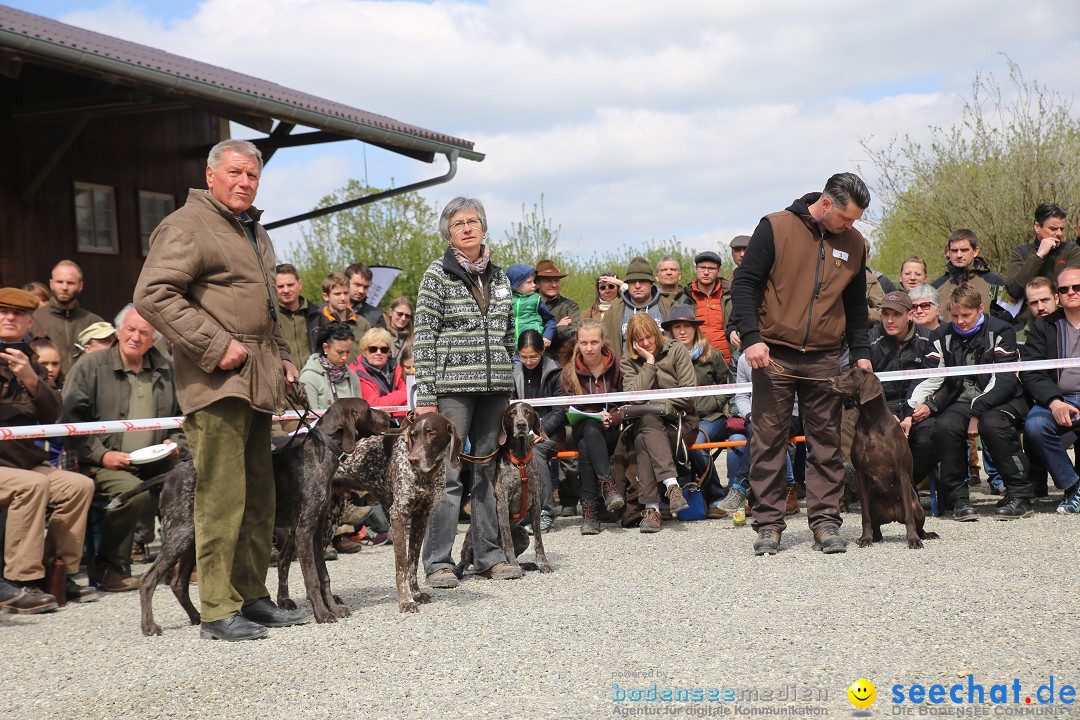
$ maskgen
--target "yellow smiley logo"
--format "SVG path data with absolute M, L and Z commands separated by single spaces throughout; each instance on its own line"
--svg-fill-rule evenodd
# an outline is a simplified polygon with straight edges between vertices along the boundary
M 860 678 L 848 688 L 848 696 L 849 700 L 853 706 L 860 709 L 864 709 L 872 705 L 876 698 L 876 688 L 872 683 L 863 678 Z

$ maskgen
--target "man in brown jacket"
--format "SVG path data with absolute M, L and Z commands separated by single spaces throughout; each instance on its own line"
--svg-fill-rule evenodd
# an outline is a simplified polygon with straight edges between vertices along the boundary
M 269 236 L 257 221 L 261 213 L 253 207 L 262 167 L 261 152 L 247 141 L 226 140 L 211 148 L 206 169 L 208 191 L 190 190 L 186 204 L 163 220 L 150 237 L 150 251 L 135 289 L 135 302 L 140 314 L 173 343 L 177 399 L 185 417 L 184 427 L 198 475 L 195 497 L 196 562 L 199 575 L 203 639 L 245 640 L 266 636 L 267 628 L 295 624 L 307 618 L 304 613 L 279 610 L 269 599 L 265 578 L 270 556 L 275 506 L 275 492 L 270 451 L 271 416 L 283 403 L 286 385 L 299 377 L 278 324 L 274 298 L 275 256 Z
M 870 202 L 869 190 L 855 174 L 843 173 L 830 177 L 822 193 L 805 194 L 784 211 L 768 215 L 759 222 L 732 285 L 733 316 L 752 375 L 752 415 L 754 419 L 750 484 L 755 496 L 753 528 L 759 533 L 753 549 L 757 555 L 777 553 L 785 523 L 785 478 L 787 442 L 794 400 L 797 396 L 807 438 L 806 499 L 809 524 L 815 537 L 814 547 L 827 553 L 844 552 L 847 545 L 837 532 L 841 524 L 839 507 L 843 490 L 843 468 L 840 447 L 841 401 L 822 380 L 839 374 L 841 344 L 847 339 L 854 365 L 869 370 L 868 311 L 866 300 L 865 239 L 853 226 Z

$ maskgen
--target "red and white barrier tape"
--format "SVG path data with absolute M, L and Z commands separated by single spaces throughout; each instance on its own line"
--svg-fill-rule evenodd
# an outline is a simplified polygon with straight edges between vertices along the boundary
M 51 438 L 144 430 L 169 430 L 182 427 L 183 417 L 173 417 L 141 420 L 113 421 L 8 427 L 0 427 L 0 440 Z M 567 396 L 532 399 L 528 403 L 535 407 L 570 405 L 577 403 L 621 403 L 645 400 L 689 398 L 712 395 L 727 395 L 753 392 L 750 383 L 732 383 L 674 389 L 638 391 L 578 396 Z M 967 375 L 1054 369 L 1080 366 L 1080 358 L 1062 358 L 1062 359 L 910 370 L 879 373 L 878 377 L 883 383 L 905 380 L 949 377 Z M 297 414 L 291 411 L 273 418 L 277 420 L 295 419 Z M 390 413 L 409 410 L 404 406 L 378 408 Z M 314 410 L 314 414 L 320 415 L 326 410 Z

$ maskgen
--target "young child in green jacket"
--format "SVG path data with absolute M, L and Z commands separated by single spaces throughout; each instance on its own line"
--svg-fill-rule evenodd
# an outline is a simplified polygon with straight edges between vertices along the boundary
M 551 344 L 556 328 L 556 320 L 536 290 L 535 276 L 536 269 L 526 264 L 514 264 L 506 270 L 513 292 L 513 306 L 515 329 L 515 341 L 525 329 L 533 329 L 541 333 L 545 349 Z

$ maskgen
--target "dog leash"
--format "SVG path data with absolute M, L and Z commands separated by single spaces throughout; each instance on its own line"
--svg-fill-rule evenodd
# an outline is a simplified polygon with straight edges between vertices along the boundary
M 500 449 L 497 449 L 493 452 L 484 456 L 478 456 L 461 453 L 459 457 L 463 461 L 476 465 L 486 465 L 498 455 Z
M 308 423 L 307 417 L 311 412 L 305 395 L 302 399 L 298 396 L 300 408 L 293 401 L 293 393 L 286 394 L 286 400 L 293 411 L 297 413 L 299 422 L 307 429 L 307 437 L 316 437 L 329 451 L 335 455 L 339 464 L 349 457 L 325 431 L 318 427 L 318 424 L 312 425 Z M 295 433 L 279 452 L 283 452 L 291 447 L 297 437 Z
M 527 510 L 528 488 L 527 466 L 533 456 L 534 448 L 530 446 L 529 451 L 523 459 L 517 458 L 511 451 L 507 450 L 507 455 L 510 461 L 518 470 L 522 486 L 521 491 L 521 500 L 520 507 L 517 513 L 513 513 L 508 516 L 512 520 L 519 520 L 525 517 Z

